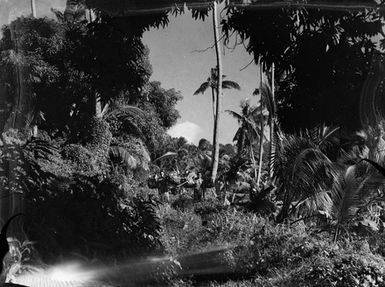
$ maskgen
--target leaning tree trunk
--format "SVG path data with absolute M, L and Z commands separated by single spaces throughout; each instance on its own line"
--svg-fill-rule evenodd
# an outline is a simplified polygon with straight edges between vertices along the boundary
M 216 112 L 214 124 L 214 129 L 213 152 L 213 159 L 212 164 L 211 181 L 213 185 L 216 180 L 219 162 L 219 125 L 221 110 L 222 82 L 222 70 L 221 53 L 219 45 L 220 44 L 218 39 L 219 29 L 217 15 L 217 4 L 214 0 L 213 15 L 214 37 L 217 63 L 218 75 L 218 82 L 216 88 L 217 91 L 216 96 L 217 96 L 216 101 Z

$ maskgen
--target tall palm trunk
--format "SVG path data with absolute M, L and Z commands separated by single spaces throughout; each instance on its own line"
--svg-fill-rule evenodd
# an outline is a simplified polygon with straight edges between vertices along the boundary
M 260 125 L 260 132 L 259 153 L 259 161 L 257 179 L 257 187 L 259 186 L 261 177 L 263 160 L 263 142 L 264 130 L 263 111 L 263 101 L 261 96 L 260 102 L 261 100 L 260 109 L 260 114 L 261 118 Z M 261 63 L 260 65 L 260 91 L 262 91 L 263 75 L 263 67 Z
M 272 179 L 274 171 L 272 161 L 273 163 L 273 157 L 275 153 L 274 132 L 275 114 L 270 114 L 269 116 L 270 130 L 270 144 L 269 163 L 269 178 Z M 274 79 L 275 75 L 275 67 L 273 62 L 272 67 L 271 83 L 272 95 L 272 103 L 275 103 L 275 84 Z
M 33 18 L 36 18 L 37 17 L 36 12 L 36 7 L 35 0 L 31 0 L 31 13 Z M 39 136 L 38 135 L 38 126 L 36 122 L 32 127 L 32 135 L 35 137 Z M 35 120 L 37 120 L 36 118 Z
M 215 124 L 216 114 L 216 108 L 215 93 L 215 88 L 213 87 L 211 88 L 212 92 L 212 101 L 213 117 L 213 121 Z
M 219 124 L 221 112 L 221 107 L 222 85 L 222 68 L 221 53 L 219 45 L 220 45 L 218 38 L 219 30 L 217 15 L 217 4 L 214 0 L 213 15 L 214 37 L 217 63 L 218 75 L 218 82 L 216 88 L 216 112 L 214 124 L 214 129 L 213 152 L 213 159 L 212 164 L 211 181 L 214 185 L 216 178 L 218 169 L 219 161 Z

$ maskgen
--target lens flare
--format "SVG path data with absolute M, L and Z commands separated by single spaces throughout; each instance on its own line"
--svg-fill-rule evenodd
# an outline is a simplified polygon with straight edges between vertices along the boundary
M 81 264 L 77 263 L 66 263 L 68 264 L 63 264 L 55 266 L 52 267 L 47 270 L 46 273 L 52 280 L 59 281 L 90 281 L 94 279 L 96 271 L 88 270 L 85 269 Z
M 41 270 L 31 273 L 27 273 L 16 276 L 10 282 L 31 287 L 52 286 L 67 286 L 69 283 L 69 286 L 84 286 L 88 283 L 94 282 L 98 274 L 98 270 L 93 270 L 85 268 L 82 264 L 76 262 L 64 263 L 52 266 L 47 269 Z

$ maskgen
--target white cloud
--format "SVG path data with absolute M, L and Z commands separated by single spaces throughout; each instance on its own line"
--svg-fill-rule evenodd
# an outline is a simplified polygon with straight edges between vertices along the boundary
M 177 124 L 168 130 L 168 134 L 173 137 L 182 137 L 186 138 L 188 142 L 195 143 L 195 144 L 199 141 L 199 137 L 202 131 L 202 129 L 197 124 L 190 122 L 187 121 L 182 123 Z

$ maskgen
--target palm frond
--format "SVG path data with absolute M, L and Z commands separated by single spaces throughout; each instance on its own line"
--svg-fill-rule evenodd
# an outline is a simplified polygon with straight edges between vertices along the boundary
M 129 105 L 123 105 L 125 106 L 121 106 L 106 113 L 105 114 L 106 117 L 114 116 L 118 117 L 133 116 L 142 116 L 144 115 L 144 111 L 141 109 L 135 106 Z
M 233 89 L 240 90 L 241 88 L 238 83 L 237 83 L 233 81 L 226 80 L 222 82 L 222 88 L 225 89 Z
M 241 135 L 242 131 L 241 127 L 240 129 L 239 127 L 235 134 L 232 141 L 235 142 L 237 142 L 239 139 Z
M 250 144 L 252 144 L 260 138 L 260 136 L 264 136 L 263 132 L 259 127 L 252 123 L 248 122 L 245 123 L 246 129 L 246 137 Z
M 332 191 L 333 207 L 333 215 L 339 224 L 341 224 L 348 221 L 355 215 L 359 208 L 360 200 L 359 195 L 364 183 L 357 180 L 356 173 L 356 165 L 352 165 L 347 168 L 342 178 L 336 181 Z
M 236 112 L 231 110 L 226 110 L 224 111 L 228 113 L 240 122 L 244 119 L 244 116 L 243 116 Z
M 344 173 L 343 176 L 336 180 L 331 193 L 334 204 L 333 215 L 339 225 L 345 225 L 351 222 L 359 213 L 378 201 L 383 201 L 384 199 L 378 195 L 378 189 L 385 183 L 385 178 L 383 175 L 381 180 L 377 178 L 374 181 L 372 172 L 364 167 L 362 169 L 362 160 L 356 164 L 349 166 Z
M 376 162 L 373 161 L 369 159 L 362 159 L 357 163 L 364 161 L 369 163 L 370 164 L 379 172 L 385 177 L 385 168 L 380 165 Z
M 138 167 L 139 163 L 137 159 L 123 147 L 119 146 L 110 146 L 109 152 L 111 157 L 118 159 L 125 165 L 129 168 L 134 170 L 135 169 Z
M 206 90 L 210 87 L 210 82 L 208 81 L 203 83 L 202 83 L 200 87 L 193 93 L 193 95 L 204 94 Z
M 332 199 L 328 190 L 321 190 L 316 192 L 305 198 L 298 203 L 297 204 L 295 212 L 296 217 L 309 217 L 321 212 L 329 215 L 332 211 L 333 203 Z
M 339 130 L 339 127 L 329 127 L 324 124 L 321 125 L 316 127 L 310 130 L 306 130 L 305 133 L 307 137 L 319 146 L 326 142 L 335 132 Z
M 51 9 L 51 10 L 55 15 L 57 18 L 58 22 L 62 23 L 65 22 L 65 18 L 63 12 L 62 12 L 56 9 L 52 8 Z
M 292 170 L 292 178 L 296 177 L 297 176 L 302 176 L 304 173 L 304 168 L 309 170 L 310 174 L 314 174 L 317 170 L 317 166 L 321 163 L 326 165 L 331 166 L 332 164 L 331 160 L 323 153 L 319 150 L 314 148 L 308 148 L 304 150 L 300 152 L 300 153 L 295 159 Z M 307 158 L 310 154 L 312 157 L 310 160 Z
M 154 162 L 170 158 L 177 157 L 178 155 L 178 153 L 174 152 L 168 152 L 159 157 L 152 161 Z

